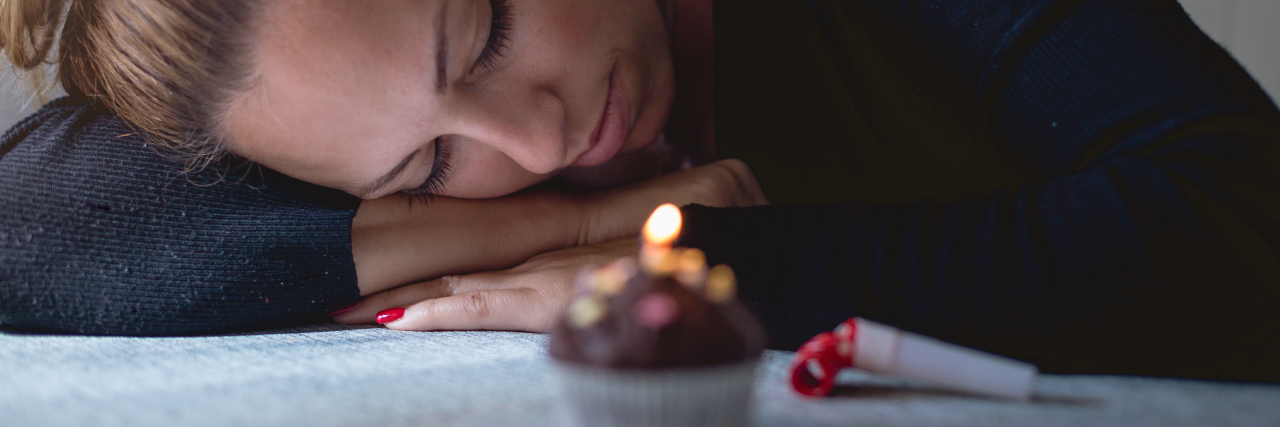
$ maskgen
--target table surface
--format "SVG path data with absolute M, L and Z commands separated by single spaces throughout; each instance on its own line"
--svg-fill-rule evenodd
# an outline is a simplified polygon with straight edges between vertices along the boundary
M 494 426 L 557 425 L 554 407 L 556 393 L 544 335 L 506 332 L 456 332 L 406 333 L 381 328 L 319 325 L 249 334 L 193 337 L 143 338 L 0 334 L 0 426 L 234 426 L 336 426 L 459 425 Z M 1043 375 L 1036 382 L 1036 398 L 1024 403 L 1003 402 L 950 394 L 855 372 L 843 372 L 835 398 L 809 399 L 794 394 L 786 385 L 786 366 L 793 353 L 772 351 L 765 354 L 754 389 L 753 425 L 825 425 L 1072 426 L 1083 425 L 1165 426 L 1244 425 L 1280 426 L 1280 385 L 1243 384 L 1136 377 Z

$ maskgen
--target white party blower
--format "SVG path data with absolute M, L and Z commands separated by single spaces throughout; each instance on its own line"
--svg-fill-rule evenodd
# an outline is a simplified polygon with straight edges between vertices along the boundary
M 792 364 L 792 385 L 799 393 L 814 396 L 828 395 L 834 387 L 834 377 L 841 368 L 851 367 L 875 373 L 917 380 L 938 388 L 957 392 L 1015 400 L 1026 400 L 1030 398 L 1034 379 L 1039 371 L 1034 365 L 974 350 L 905 331 L 861 318 L 854 318 L 840 324 L 833 333 L 823 333 L 803 345 Z

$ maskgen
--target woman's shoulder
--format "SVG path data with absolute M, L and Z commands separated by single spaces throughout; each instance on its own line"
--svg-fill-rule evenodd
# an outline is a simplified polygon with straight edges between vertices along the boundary
M 350 224 L 360 200 L 344 193 L 302 182 L 231 156 L 205 168 L 191 168 L 181 157 L 166 153 L 105 107 L 72 99 L 57 99 L 10 129 L 0 141 L 0 243 L 0 329 L 112 334 L 186 334 L 250 329 L 321 317 L 334 307 L 358 297 L 350 245 Z
M 318 205 L 345 210 L 354 209 L 359 200 L 334 190 L 301 182 L 234 156 L 224 156 L 203 167 L 195 167 L 182 154 L 165 149 L 100 103 L 65 96 L 50 102 L 6 131 L 0 139 L 0 182 L 18 185 L 34 185 L 51 188 L 70 184 L 100 186 L 97 190 L 151 192 L 158 186 L 187 198 L 225 198 L 232 192 L 249 203 L 266 194 L 277 195 L 284 202 Z
M 71 97 L 65 97 L 51 101 L 7 130 L 0 139 L 0 182 L 13 189 L 25 189 L 16 194 L 10 191 L 0 191 L 0 199 L 20 204 L 45 203 L 68 197 L 76 197 L 74 189 L 115 193 L 147 190 L 128 183 L 111 180 L 132 176 L 135 180 L 157 182 L 182 173 L 187 167 L 174 156 L 168 156 L 148 143 L 147 138 L 135 131 L 127 122 L 101 104 Z
M 51 130 L 55 129 L 66 130 L 76 127 L 82 127 L 91 123 L 100 124 L 114 124 L 118 126 L 127 126 L 119 117 L 101 104 L 84 98 L 69 96 L 64 96 L 48 102 L 32 114 L 22 119 L 5 131 L 1 138 L 6 144 L 12 139 L 26 139 L 41 130 Z
M 131 135 L 130 128 L 126 122 L 101 104 L 86 100 L 69 97 L 63 97 L 49 102 L 31 115 L 21 120 L 6 131 L 0 139 L 0 164 L 21 162 L 15 157 L 23 157 L 20 153 L 40 153 L 86 143 L 122 142 L 126 139 L 134 141 L 142 141 L 139 135 Z

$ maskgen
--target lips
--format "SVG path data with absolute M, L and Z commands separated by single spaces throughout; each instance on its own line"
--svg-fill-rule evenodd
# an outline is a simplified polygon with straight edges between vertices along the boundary
M 615 66 L 610 76 L 608 93 L 601 119 L 593 136 L 588 149 L 580 155 L 571 166 L 578 167 L 588 167 L 600 165 L 613 158 L 620 150 L 628 134 L 631 124 L 631 107 L 625 91 L 622 86 L 619 69 Z

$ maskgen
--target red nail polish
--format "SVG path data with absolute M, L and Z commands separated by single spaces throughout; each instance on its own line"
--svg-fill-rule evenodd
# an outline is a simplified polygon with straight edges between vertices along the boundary
M 384 324 L 399 320 L 405 313 L 405 308 L 393 308 L 378 312 L 375 319 L 378 324 Z
M 339 316 L 350 312 L 354 310 L 359 307 L 362 301 L 357 301 L 357 302 L 344 306 L 330 313 L 330 316 L 333 317 Z

